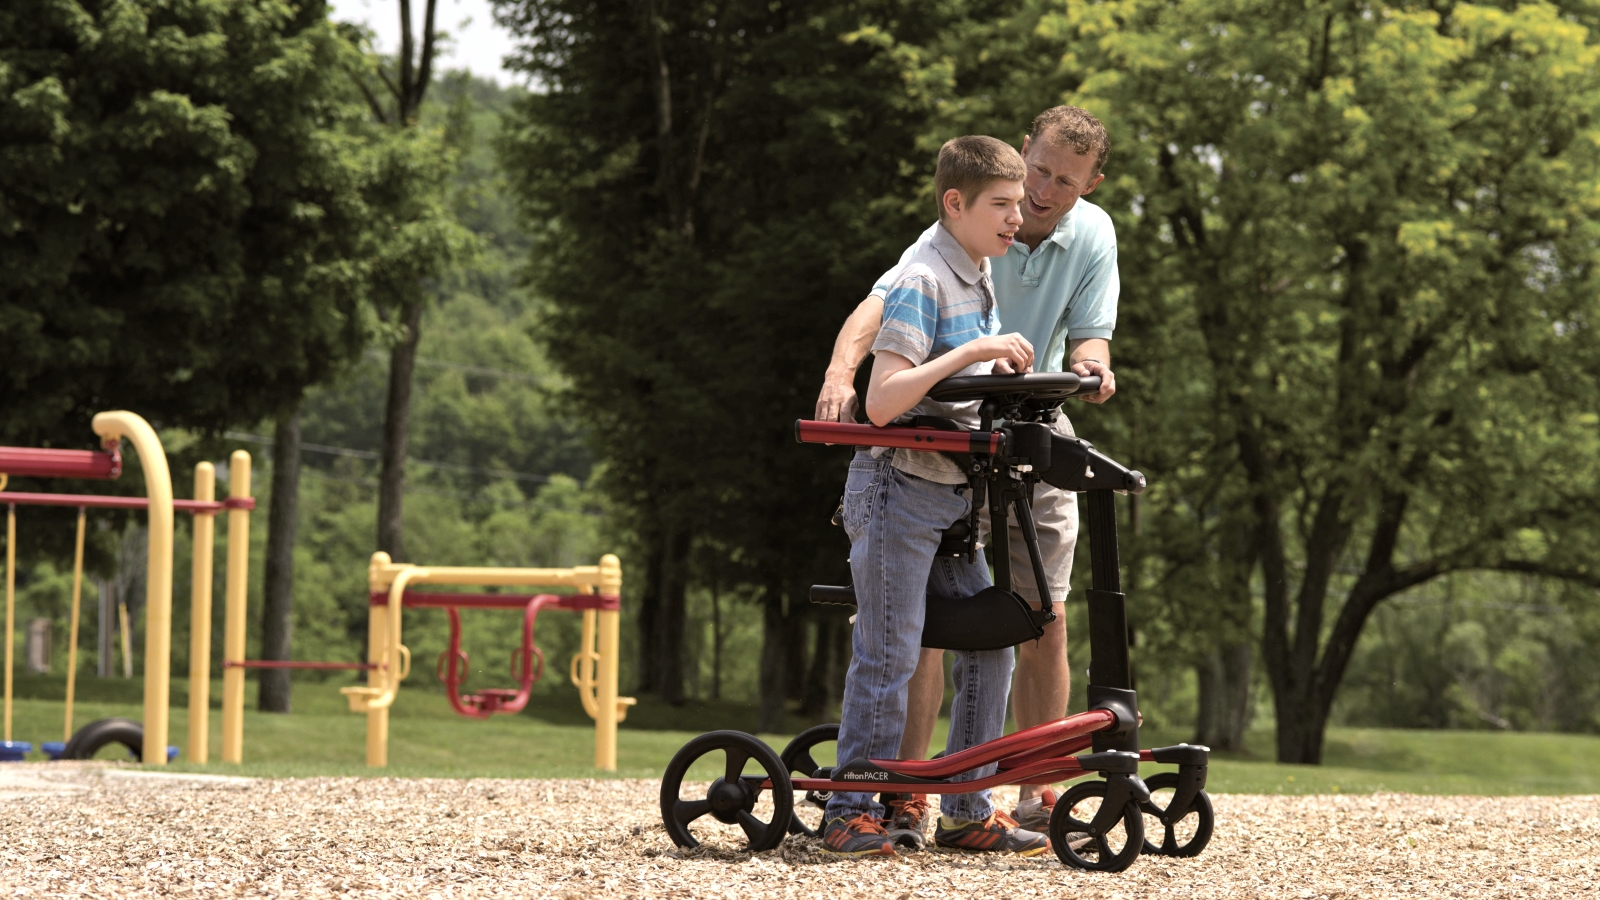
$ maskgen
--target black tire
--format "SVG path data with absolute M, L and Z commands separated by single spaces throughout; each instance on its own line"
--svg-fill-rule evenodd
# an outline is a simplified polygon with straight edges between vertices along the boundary
M 64 747 L 61 759 L 71 760 L 92 760 L 98 752 L 109 744 L 120 743 L 130 751 L 135 761 L 142 760 L 143 732 L 142 723 L 126 718 L 115 717 L 93 721 L 78 729 Z
M 682 747 L 669 763 L 663 777 L 660 799 L 663 822 L 669 836 L 678 847 L 687 849 L 700 846 L 700 842 L 690 831 L 690 824 L 708 815 L 722 824 L 739 826 L 748 841 L 744 850 L 754 853 L 773 849 L 782 842 L 793 819 L 793 793 L 789 777 L 778 756 L 764 743 L 751 735 L 734 731 L 717 731 L 698 736 Z M 712 782 L 706 790 L 704 799 L 686 799 L 681 796 L 683 780 L 690 767 L 703 756 L 721 751 L 724 757 L 723 775 Z M 771 781 L 772 816 L 764 822 L 753 813 L 763 789 L 758 785 L 766 779 Z M 743 772 L 752 759 L 764 770 L 754 775 Z
M 1092 871 L 1119 872 L 1126 870 L 1139 856 L 1144 842 L 1143 818 L 1137 802 L 1129 801 L 1118 819 L 1106 833 L 1096 834 L 1090 826 L 1107 794 L 1108 787 L 1106 781 L 1097 779 L 1076 784 L 1058 798 L 1049 824 L 1049 834 L 1051 845 L 1059 859 L 1070 867 Z M 1086 835 L 1087 842 L 1075 849 L 1070 844 L 1084 841 Z
M 811 751 L 817 746 L 831 742 L 837 742 L 840 726 L 836 724 L 822 724 L 808 729 L 790 741 L 779 757 L 785 769 L 791 776 L 813 777 L 820 768 Z M 810 837 L 819 837 L 824 823 L 826 805 L 831 797 L 831 792 L 807 791 L 795 801 L 789 832 Z M 816 818 L 816 824 L 812 825 L 804 819 Z
M 1208 795 L 1203 790 L 1197 793 L 1186 813 L 1173 823 L 1163 823 L 1162 818 L 1179 782 L 1178 772 L 1159 773 L 1145 781 L 1152 794 L 1151 800 L 1140 805 L 1143 813 L 1151 818 L 1144 823 L 1147 836 L 1143 843 L 1143 854 L 1190 858 L 1200 855 L 1212 836 L 1214 824 L 1213 808 Z M 1160 836 L 1161 844 L 1153 843 L 1148 836 L 1153 834 Z

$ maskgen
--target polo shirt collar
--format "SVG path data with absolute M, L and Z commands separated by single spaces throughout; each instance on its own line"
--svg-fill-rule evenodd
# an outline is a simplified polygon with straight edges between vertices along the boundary
M 1082 202 L 1081 197 L 1075 203 L 1073 207 L 1067 211 L 1057 223 L 1048 239 L 1065 248 L 1069 246 L 1074 230 L 1074 219 L 1078 204 Z
M 988 266 L 987 259 L 982 267 L 974 263 L 967 251 L 941 223 L 936 224 L 936 229 L 931 243 L 954 273 L 967 285 L 975 285 L 982 279 Z

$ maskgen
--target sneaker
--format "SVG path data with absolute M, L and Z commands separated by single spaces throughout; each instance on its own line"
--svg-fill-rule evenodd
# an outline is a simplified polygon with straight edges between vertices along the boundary
M 942 815 L 935 831 L 935 841 L 938 846 L 977 851 L 1007 852 L 1026 857 L 1039 855 L 1051 849 L 1047 835 L 1017 827 L 1016 821 L 1003 811 L 996 810 L 989 818 L 979 821 L 958 821 Z
M 1057 798 L 1053 790 L 1045 789 L 1039 797 L 1021 802 L 1011 815 L 1020 828 L 1039 833 L 1048 833 L 1049 824 Z
M 823 850 L 834 854 L 853 857 L 874 856 L 895 856 L 894 844 L 888 838 L 885 830 L 876 818 L 866 814 L 860 814 L 850 819 L 836 818 L 828 822 L 823 835 Z
M 926 794 L 885 794 L 881 797 L 890 816 L 885 821 L 887 835 L 897 847 L 914 850 L 923 850 L 926 844 L 926 832 L 933 814 Z

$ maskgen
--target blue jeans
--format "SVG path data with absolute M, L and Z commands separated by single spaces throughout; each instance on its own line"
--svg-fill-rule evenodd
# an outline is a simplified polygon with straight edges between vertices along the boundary
M 968 513 L 971 498 L 954 485 L 943 485 L 902 472 L 889 464 L 888 454 L 876 460 L 863 450 L 852 461 L 845 491 L 843 519 L 852 546 L 850 558 L 858 609 L 853 635 L 854 654 L 848 670 L 837 751 L 840 765 L 857 757 L 885 759 L 896 757 L 905 724 L 908 683 L 917 667 L 927 596 L 968 597 L 992 584 L 982 553 L 973 564 L 962 558 L 934 556 L 944 530 Z M 947 752 L 953 753 L 1002 736 L 1013 664 L 1013 649 L 955 653 L 953 702 Z M 944 796 L 940 807 L 947 816 L 965 820 L 986 819 L 993 811 L 989 790 Z M 835 792 L 827 805 L 826 820 L 865 813 L 882 818 L 885 812 L 869 792 Z M 961 775 L 963 782 L 995 773 L 993 764 Z

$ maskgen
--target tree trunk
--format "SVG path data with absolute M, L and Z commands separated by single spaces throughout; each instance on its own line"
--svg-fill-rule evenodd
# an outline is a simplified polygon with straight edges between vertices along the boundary
M 663 541 L 658 538 L 645 539 L 644 581 L 637 618 L 638 640 L 635 692 L 643 694 L 655 692 L 660 682 L 659 653 L 659 636 L 662 602 L 663 578 Z
M 293 585 L 301 443 L 300 408 L 298 403 L 290 413 L 279 418 L 274 429 L 271 492 L 264 577 L 264 594 L 262 612 L 262 659 L 287 662 L 292 655 Z M 292 694 L 290 671 L 263 669 L 258 684 L 258 709 L 265 712 L 286 713 L 291 712 Z
M 788 701 L 803 702 L 807 693 L 807 678 L 813 668 L 815 655 L 824 651 L 820 643 L 813 644 L 809 617 L 792 609 L 785 624 L 788 637 L 787 656 L 788 664 L 785 670 L 784 696 Z
M 720 584 L 714 581 L 711 588 L 712 662 L 712 679 L 710 699 L 716 701 L 721 699 L 723 632 L 721 618 Z
M 1220 646 L 1213 650 L 1197 668 L 1199 687 L 1198 715 L 1195 741 L 1216 750 L 1236 751 L 1243 749 L 1243 737 L 1249 722 L 1252 695 L 1251 686 L 1252 647 L 1243 641 Z
M 819 721 L 826 719 L 836 703 L 842 699 L 842 672 L 848 664 L 849 652 L 848 640 L 850 627 L 847 619 L 831 614 L 816 615 L 816 641 L 811 663 L 807 668 L 800 710 L 803 715 Z
M 418 301 L 405 307 L 402 338 L 391 351 L 383 437 L 378 507 L 377 539 L 378 549 L 389 554 L 392 561 L 404 561 L 403 536 L 403 496 L 415 358 L 420 335 L 422 304 Z
M 684 642 L 686 619 L 687 564 L 690 539 L 689 533 L 670 526 L 665 528 L 662 543 L 661 587 L 659 617 L 657 621 L 657 638 L 658 692 L 662 700 L 673 706 L 681 706 L 685 701 Z
M 775 584 L 768 584 L 762 600 L 763 610 L 763 640 L 759 674 L 760 704 L 758 730 L 765 733 L 780 733 L 784 732 L 786 671 L 789 663 L 789 638 L 787 618 L 784 614 L 782 589 Z

